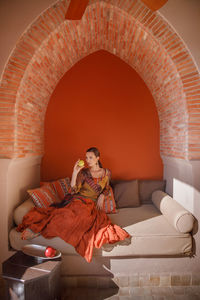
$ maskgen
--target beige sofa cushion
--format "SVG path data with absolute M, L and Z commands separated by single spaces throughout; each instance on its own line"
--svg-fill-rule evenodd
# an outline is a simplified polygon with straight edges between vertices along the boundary
M 138 187 L 138 180 L 133 180 L 129 181 L 122 181 L 115 184 L 113 189 L 114 193 L 114 196 L 116 203 L 117 208 L 133 207 L 137 207 L 140 206 L 139 196 Z
M 107 244 L 99 249 L 94 249 L 94 256 L 115 257 L 147 256 L 178 255 L 189 255 L 192 249 L 192 236 L 188 233 L 184 234 L 177 231 L 167 220 L 153 204 L 147 204 L 134 208 L 123 208 L 119 209 L 117 214 L 110 214 L 109 217 L 114 224 L 117 224 L 126 230 L 132 237 L 130 241 L 125 241 L 113 244 Z M 23 245 L 31 243 L 47 246 L 51 246 L 60 250 L 64 255 L 78 255 L 72 246 L 66 243 L 58 237 L 50 239 L 46 239 L 41 235 L 31 240 L 25 241 L 20 239 L 20 232 L 17 232 L 15 228 L 13 228 L 10 233 L 10 243 L 13 249 L 20 250 Z
M 18 225 L 22 223 L 23 216 L 32 208 L 35 206 L 31 198 L 30 198 L 26 200 L 14 210 L 14 220 L 16 225 Z
M 162 191 L 154 191 L 152 195 L 152 200 L 155 205 L 167 219 L 169 223 L 173 225 L 175 229 L 179 232 L 184 233 L 190 232 L 193 228 L 194 223 L 194 219 L 193 215 L 175 200 L 167 194 Z

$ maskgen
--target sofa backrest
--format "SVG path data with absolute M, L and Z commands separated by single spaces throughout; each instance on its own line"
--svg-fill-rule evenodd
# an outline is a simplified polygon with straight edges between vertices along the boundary
M 130 207 L 136 207 L 143 204 L 152 204 L 152 193 L 157 190 L 165 191 L 166 184 L 166 180 L 140 180 L 134 179 L 136 180 L 111 180 L 111 186 L 113 189 L 115 199 L 117 207 L 117 208 Z
M 136 180 L 111 180 L 111 186 L 113 189 L 115 199 L 117 208 L 132 207 L 137 207 L 143 204 L 153 204 L 151 198 L 154 191 L 158 190 L 165 191 L 166 181 L 164 180 L 140 180 L 134 179 Z M 17 225 L 21 223 L 23 217 L 34 205 L 34 204 L 30 197 L 29 199 L 16 208 L 14 212 L 14 220 Z
M 127 181 L 119 180 L 112 180 L 110 184 L 113 189 L 114 196 L 117 208 L 133 207 L 137 207 L 140 206 L 138 180 L 131 180 Z
M 143 204 L 152 204 L 152 193 L 157 190 L 159 190 L 165 192 L 166 184 L 166 180 L 138 180 L 139 188 L 139 193 L 140 203 Z

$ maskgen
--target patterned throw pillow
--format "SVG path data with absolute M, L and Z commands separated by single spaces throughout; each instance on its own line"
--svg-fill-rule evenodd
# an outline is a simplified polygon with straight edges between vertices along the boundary
M 44 185 L 44 186 L 35 189 L 31 189 L 27 191 L 31 197 L 36 207 L 46 208 L 53 203 L 54 203 L 60 202 L 60 200 L 52 188 L 48 185 Z
M 50 185 L 50 187 L 54 190 L 56 194 L 59 198 L 61 200 L 63 200 L 65 196 L 69 193 L 70 193 L 71 189 L 70 182 L 70 178 L 66 177 L 67 178 L 64 178 L 49 182 L 40 182 L 41 186 Z
M 109 191 L 108 195 L 105 195 L 104 203 L 104 207 L 103 208 L 105 212 L 109 214 L 110 213 L 117 213 L 115 200 L 114 197 L 113 191 L 110 185 L 109 190 Z

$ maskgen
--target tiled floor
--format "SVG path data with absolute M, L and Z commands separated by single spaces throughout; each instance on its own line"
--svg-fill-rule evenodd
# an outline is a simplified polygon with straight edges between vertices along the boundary
M 130 299 L 137 300 L 168 300 L 174 300 L 178 299 L 183 300 L 195 300 L 200 299 L 200 286 L 184 286 L 186 287 L 178 286 L 173 287 L 145 287 L 123 288 L 119 289 L 113 288 L 104 289 L 88 288 L 69 288 L 63 291 L 62 296 L 62 300 L 107 300 L 132 300 Z
M 180 300 L 200 300 L 200 286 L 187 286 L 161 287 L 157 287 L 143 287 L 123 288 L 117 289 L 119 288 L 96 289 L 98 288 L 74 288 L 74 287 L 63 289 L 62 296 L 61 300 L 132 300 L 130 299 L 137 300 Z M 3 300 L 5 299 L 4 292 L 4 287 L 1 283 L 0 290 L 0 299 Z

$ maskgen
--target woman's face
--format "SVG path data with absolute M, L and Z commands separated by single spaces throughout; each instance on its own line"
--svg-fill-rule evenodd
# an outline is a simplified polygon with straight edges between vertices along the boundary
M 86 152 L 86 161 L 89 167 L 93 167 L 94 166 L 98 163 L 99 158 L 98 156 L 97 158 L 93 152 Z

